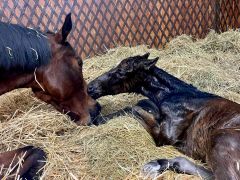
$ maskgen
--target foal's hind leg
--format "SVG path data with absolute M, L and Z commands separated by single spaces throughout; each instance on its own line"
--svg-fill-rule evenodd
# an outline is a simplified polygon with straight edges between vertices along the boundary
M 11 171 L 8 175 L 7 174 L 0 174 L 0 178 L 2 179 L 6 176 L 8 176 L 8 179 L 14 179 L 19 176 L 20 177 L 24 179 L 32 179 L 36 178 L 40 176 L 42 167 L 45 165 L 46 156 L 43 150 L 35 148 L 32 146 L 28 146 L 26 147 L 11 151 L 2 153 L 0 155 L 0 166 Z M 20 158 L 23 161 L 19 162 Z
M 211 167 L 216 178 L 216 179 L 221 180 L 231 179 L 234 180 L 239 180 L 240 178 L 240 128 L 238 129 L 225 129 L 219 130 L 213 134 L 210 140 L 211 146 L 207 156 L 207 162 L 210 166 Z
M 178 158 L 170 159 L 159 159 L 151 161 L 143 166 L 142 171 L 143 172 L 141 172 L 144 177 L 151 178 L 155 178 L 159 176 L 162 173 L 167 170 L 176 171 L 174 172 L 199 176 L 204 179 L 213 179 L 213 175 L 211 171 L 208 170 L 201 166 L 197 165 L 189 160 L 183 157 L 176 157 Z

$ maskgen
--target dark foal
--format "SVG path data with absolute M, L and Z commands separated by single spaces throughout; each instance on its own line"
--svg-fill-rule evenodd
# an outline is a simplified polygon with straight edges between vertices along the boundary
M 140 93 L 148 97 L 152 101 L 146 100 L 132 108 L 133 113 L 140 117 L 139 121 L 152 136 L 157 146 L 168 145 L 172 145 L 176 147 L 185 154 L 195 159 L 203 160 L 201 162 L 206 162 L 211 170 L 206 169 L 193 163 L 185 158 L 179 157 L 172 159 L 160 159 L 149 162 L 143 168 L 143 173 L 152 176 L 156 176 L 167 170 L 173 170 L 177 172 L 198 175 L 207 179 L 240 179 L 240 105 L 224 98 L 208 93 L 200 91 L 196 88 L 174 77 L 163 70 L 156 67 L 146 58 L 141 60 L 138 56 L 136 62 L 133 57 L 128 60 L 123 61 L 115 68 L 92 81 L 89 85 L 89 93 L 94 97 L 100 97 L 109 94 L 116 94 L 124 92 L 133 92 Z M 128 67 L 135 63 L 131 61 L 143 64 L 146 60 L 146 64 L 150 63 L 149 67 L 142 68 L 139 64 L 139 69 Z M 112 86 L 119 87 L 118 91 L 112 88 L 107 88 Z M 112 81 L 111 74 L 115 74 L 114 80 L 117 84 Z M 125 69 L 132 69 L 132 72 L 125 72 Z M 96 95 L 93 94 L 96 90 Z
M 82 59 L 78 57 L 74 50 L 66 39 L 72 28 L 71 14 L 68 14 L 60 31 L 56 33 L 49 32 L 44 35 L 42 32 L 12 24 L 0 22 L 0 71 L 0 95 L 18 88 L 31 88 L 36 96 L 38 98 L 54 106 L 59 111 L 67 114 L 79 125 L 88 125 L 91 121 L 91 117 L 95 117 L 100 112 L 100 106 L 87 94 L 87 84 L 83 78 L 82 69 Z
M 42 173 L 42 169 L 45 164 L 46 156 L 43 150 L 34 148 L 33 146 L 26 146 L 26 147 L 11 151 L 0 153 L 0 169 L 1 167 L 0 178 L 3 179 L 16 179 L 20 178 L 29 180 L 34 179 L 36 179 L 40 177 Z

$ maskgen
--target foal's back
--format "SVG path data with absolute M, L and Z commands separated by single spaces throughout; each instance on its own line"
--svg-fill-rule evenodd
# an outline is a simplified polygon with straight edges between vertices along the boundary
M 226 130 L 227 134 L 231 131 L 235 133 L 240 135 L 240 131 L 236 129 L 240 129 L 240 105 L 236 103 L 220 97 L 218 97 L 210 100 L 206 101 L 206 103 L 201 106 L 197 112 L 195 112 L 195 117 L 187 132 L 186 143 L 185 150 L 187 154 L 199 159 L 206 159 L 206 154 L 208 154 L 210 150 L 213 143 L 217 141 L 213 138 L 219 138 L 216 134 L 222 134 Z

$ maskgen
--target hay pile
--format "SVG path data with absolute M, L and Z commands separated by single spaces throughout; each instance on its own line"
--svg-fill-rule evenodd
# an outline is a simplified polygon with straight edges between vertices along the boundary
M 48 161 L 43 175 L 44 179 L 139 179 L 139 168 L 146 162 L 152 159 L 164 157 L 165 158 L 182 155 L 172 147 L 168 146 L 159 148 L 156 148 L 151 138 L 141 126 L 131 116 L 125 116 L 116 118 L 107 124 L 97 127 L 78 127 L 68 119 L 68 117 L 59 113 L 52 107 L 36 99 L 28 89 L 22 89 L 13 91 L 0 97 L 0 129 L 1 137 L 0 146 L 1 152 L 31 144 L 42 148 L 48 153 Z M 121 47 L 109 50 L 105 55 L 99 56 L 86 60 L 84 66 L 84 77 L 89 81 L 99 75 L 113 67 L 121 60 L 129 56 L 150 52 L 152 57 L 160 56 L 158 66 L 164 69 L 178 77 L 198 87 L 203 90 L 217 94 L 240 103 L 240 32 L 236 31 L 230 31 L 219 35 L 212 32 L 204 39 L 195 41 L 191 37 L 183 35 L 171 41 L 164 50 L 160 50 L 150 49 L 146 46 L 140 46 L 132 48 L 126 47 Z M 99 101 L 103 107 L 102 114 L 107 114 L 131 104 L 135 104 L 142 97 L 132 94 L 120 94 L 122 95 L 102 97 Z M 171 172 L 167 172 L 161 177 L 168 179 L 198 179 L 197 177 L 175 174 Z

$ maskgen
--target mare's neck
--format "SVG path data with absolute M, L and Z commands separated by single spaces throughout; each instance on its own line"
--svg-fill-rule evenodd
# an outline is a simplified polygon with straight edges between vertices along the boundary
M 4 71 L 6 72 L 0 72 L 0 95 L 1 95 L 12 90 L 19 88 L 28 88 L 30 83 L 34 81 L 34 72 L 22 73 L 12 72 L 8 72 Z

